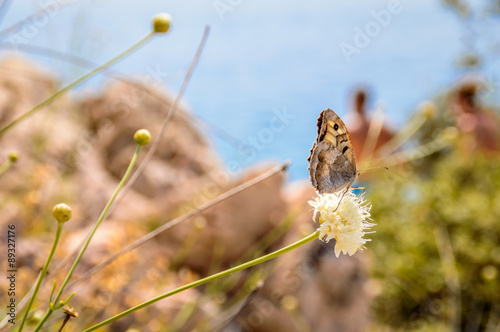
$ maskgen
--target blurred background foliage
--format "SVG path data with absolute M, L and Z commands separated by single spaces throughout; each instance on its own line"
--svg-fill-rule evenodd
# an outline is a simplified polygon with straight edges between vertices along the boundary
M 373 304 L 376 320 L 379 324 L 392 326 L 398 330 L 432 330 L 497 331 L 500 315 L 500 155 L 477 146 L 477 140 L 469 134 L 459 133 L 450 146 L 426 158 L 416 160 L 392 169 L 383 176 L 373 178 L 367 191 L 368 199 L 373 205 L 372 213 L 377 226 L 368 250 L 373 257 L 371 269 L 377 285 L 377 295 Z M 434 138 L 444 129 L 454 124 L 449 110 L 446 106 L 451 94 L 436 97 L 434 107 L 435 115 L 426 122 L 416 136 L 416 144 L 422 144 Z

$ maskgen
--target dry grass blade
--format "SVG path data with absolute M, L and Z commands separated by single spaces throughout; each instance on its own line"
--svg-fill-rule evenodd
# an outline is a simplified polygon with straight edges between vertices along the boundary
M 131 187 L 142 173 L 145 168 L 153 156 L 165 132 L 167 124 L 170 122 L 174 115 L 185 91 L 188 83 L 200 57 L 202 51 L 207 40 L 210 29 L 209 26 L 206 26 L 202 39 L 189 68 L 185 78 L 173 104 L 172 105 L 163 123 L 159 133 L 145 157 L 127 183 L 124 187 L 121 193 L 114 203 L 111 206 L 106 216 L 112 213 L 114 209 L 121 201 Z
M 0 24 L 2 23 L 8 10 L 9 9 L 11 4 L 12 4 L 13 0 L 3 0 L 0 6 Z
M 129 245 L 103 262 L 91 269 L 72 283 L 67 286 L 66 291 L 85 280 L 95 273 L 108 265 L 118 258 L 130 251 L 136 248 L 168 229 L 182 222 L 187 220 L 236 194 L 245 190 L 269 178 L 278 173 L 286 170 L 291 163 L 287 162 L 282 165 L 277 166 L 255 178 L 236 187 L 208 202 L 188 213 L 182 216 L 168 222 Z
M 0 31 L 0 39 L 3 39 L 14 33 L 18 31 L 25 26 L 26 23 L 33 22 L 34 18 L 35 18 L 44 13 L 50 12 L 52 13 L 65 7 L 78 1 L 79 0 L 74 0 L 70 1 L 61 3 L 60 1 L 55 1 L 41 8 L 37 11 L 21 20 L 17 22 L 5 29 Z M 55 9 L 50 10 L 54 7 Z
M 423 124 L 427 121 L 425 117 L 422 113 L 418 113 L 417 115 L 413 117 L 398 131 L 394 137 L 393 137 L 387 142 L 379 149 L 379 158 L 381 159 L 385 158 L 389 156 L 395 152 L 400 148 L 421 128 Z
M 413 148 L 396 153 L 391 155 L 385 159 L 378 159 L 374 164 L 379 164 L 384 163 L 384 166 L 389 167 L 395 166 L 423 158 L 439 151 L 451 145 L 449 141 L 442 137 L 439 137 L 434 140 Z

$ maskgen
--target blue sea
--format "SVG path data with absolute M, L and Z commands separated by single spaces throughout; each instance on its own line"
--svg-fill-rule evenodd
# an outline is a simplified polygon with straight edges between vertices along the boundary
M 499 102 L 500 80 L 500 20 L 481 7 L 484 2 L 472 1 L 472 15 L 465 18 L 436 0 L 308 1 L 214 0 L 169 1 L 80 0 L 38 1 L 12 1 L 0 26 L 0 31 L 52 2 L 59 9 L 28 23 L 28 27 L 4 39 L 14 45 L 18 43 L 41 46 L 75 55 L 100 64 L 122 51 L 149 32 L 151 17 L 160 11 L 172 14 L 172 28 L 166 36 L 159 36 L 138 51 L 113 67 L 116 71 L 141 79 L 152 75 L 168 89 L 178 91 L 206 24 L 211 26 L 208 42 L 185 95 L 185 100 L 192 112 L 206 123 L 205 130 L 222 160 L 236 170 L 267 160 L 292 162 L 290 179 L 307 178 L 307 156 L 316 135 L 316 119 L 321 110 L 330 107 L 343 117 L 351 107 L 349 96 L 355 86 L 363 85 L 371 90 L 370 108 L 384 108 L 390 125 L 396 128 L 404 123 L 423 100 L 431 99 L 471 73 L 478 75 L 491 85 L 485 103 Z M 61 83 L 72 81 L 87 71 L 83 68 L 40 55 L 26 53 L 26 57 L 41 63 L 50 70 L 61 75 Z M 72 93 L 79 94 L 97 91 L 111 81 L 107 76 L 99 75 Z M 456 65 L 462 56 L 472 52 L 481 55 L 481 66 L 466 70 Z

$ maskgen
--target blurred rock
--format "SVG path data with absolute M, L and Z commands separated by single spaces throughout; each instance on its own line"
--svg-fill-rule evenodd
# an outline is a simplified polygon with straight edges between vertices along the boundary
M 188 222 L 182 223 L 166 232 L 160 237 L 160 241 L 166 244 L 174 257 L 185 243 L 192 243 L 188 253 L 182 258 L 181 265 L 190 267 L 202 275 L 206 275 L 212 267 L 218 271 L 228 267 L 234 263 L 250 250 L 262 237 L 281 222 L 286 212 L 286 205 L 281 194 L 281 189 L 284 179 L 283 174 L 279 173 L 217 204 L 200 215 L 197 222 Z M 240 180 L 224 188 L 226 191 L 254 178 L 271 168 L 267 166 L 247 171 Z M 218 266 L 213 266 L 214 262 L 218 262 Z
M 17 117 L 48 97 L 51 93 L 55 91 L 54 79 L 47 74 L 41 73 L 41 68 L 29 62 L 25 59 L 21 59 L 17 56 L 4 58 L 0 62 L 0 124 L 5 125 Z
M 44 216 L 51 216 L 50 211 L 58 199 L 64 199 L 71 190 L 71 185 L 63 179 L 66 173 L 66 158 L 68 154 L 77 144 L 79 132 L 85 130 L 71 113 L 72 105 L 68 98 L 63 97 L 19 123 L 1 137 L 0 142 L 0 164 L 5 161 L 9 152 L 16 151 L 19 156 L 18 161 L 4 174 L 0 178 L 0 210 L 11 210 L 15 205 L 22 215 L 16 216 L 26 222 L 23 226 L 35 232 L 45 230 L 48 226 Z M 54 79 L 34 65 L 20 59 L 6 58 L 0 64 L 0 127 L 3 127 L 31 109 L 55 92 Z M 3 213 L 0 217 L 0 225 L 8 221 Z
M 118 180 L 125 171 L 136 148 L 133 136 L 138 129 L 147 129 L 152 133 L 152 138 L 156 139 L 173 101 L 151 88 L 137 84 L 116 83 L 107 89 L 103 95 L 82 100 L 80 106 L 87 119 L 89 127 L 95 140 L 93 144 L 101 155 L 104 168 Z M 196 195 L 204 178 L 210 173 L 220 169 L 220 164 L 215 153 L 209 145 L 201 130 L 197 126 L 196 121 L 181 104 L 167 127 L 155 153 L 146 170 L 133 186 L 136 191 L 154 201 L 159 206 L 166 209 L 189 199 Z M 142 159 L 153 143 L 153 141 L 147 146 L 143 147 Z

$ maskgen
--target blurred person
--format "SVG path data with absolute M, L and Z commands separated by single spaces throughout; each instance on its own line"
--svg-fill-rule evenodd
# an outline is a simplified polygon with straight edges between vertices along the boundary
M 452 113 L 455 118 L 456 125 L 459 130 L 464 136 L 464 140 L 465 148 L 469 150 L 475 150 L 479 149 L 484 151 L 495 152 L 500 152 L 499 135 L 499 117 L 491 111 L 477 103 L 477 93 L 479 89 L 479 84 L 475 82 L 471 81 L 462 83 L 452 95 L 450 108 Z
M 362 88 L 359 88 L 354 91 L 352 101 L 351 109 L 344 119 L 349 132 L 351 141 L 355 154 L 357 162 L 360 163 L 363 158 L 370 157 L 376 154 L 377 150 L 393 137 L 393 132 L 383 125 L 377 138 L 376 137 L 376 142 L 370 142 L 373 146 L 373 150 L 369 156 L 364 156 L 363 152 L 368 142 L 368 135 L 370 128 L 371 121 L 367 115 L 367 104 L 368 94 L 366 90 Z

